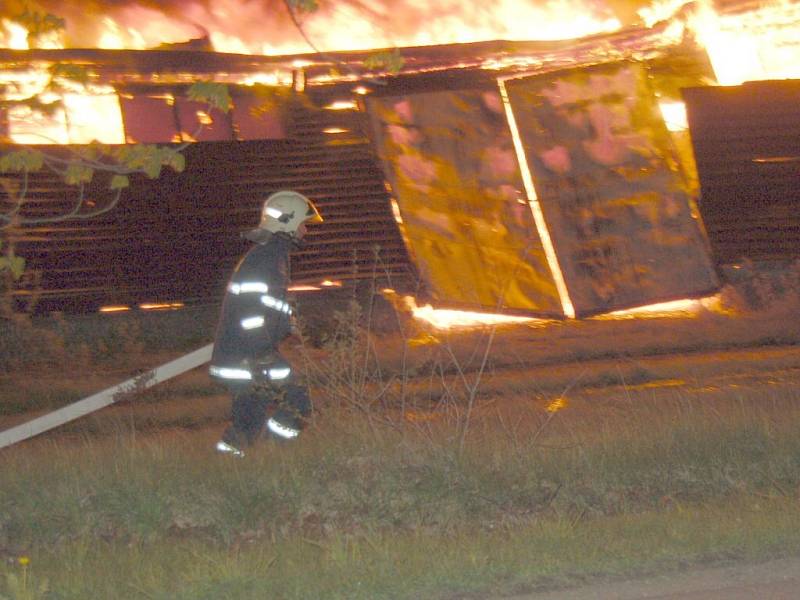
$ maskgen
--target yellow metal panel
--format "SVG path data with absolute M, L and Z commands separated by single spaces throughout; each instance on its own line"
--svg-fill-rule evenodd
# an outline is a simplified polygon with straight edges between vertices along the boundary
M 425 285 L 432 297 L 442 305 L 489 310 L 509 310 L 539 315 L 562 316 L 561 305 L 523 187 L 499 91 L 472 91 L 423 93 L 399 97 L 373 97 L 368 103 L 377 149 L 402 217 L 404 233 Z
M 710 257 L 702 226 L 648 81 L 646 71 L 640 64 L 627 62 L 503 80 L 502 84 L 509 98 L 512 115 L 518 127 L 525 164 L 529 170 L 573 307 L 578 316 L 709 293 L 719 285 Z

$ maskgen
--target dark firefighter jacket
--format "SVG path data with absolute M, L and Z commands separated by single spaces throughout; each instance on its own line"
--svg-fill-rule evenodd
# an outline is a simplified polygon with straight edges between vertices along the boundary
M 222 305 L 210 367 L 210 375 L 224 381 L 247 380 L 251 378 L 250 368 L 276 350 L 278 345 L 290 332 L 290 310 L 286 297 L 288 282 L 288 263 L 292 240 L 286 235 L 274 235 L 265 243 L 254 246 L 241 260 L 231 276 Z

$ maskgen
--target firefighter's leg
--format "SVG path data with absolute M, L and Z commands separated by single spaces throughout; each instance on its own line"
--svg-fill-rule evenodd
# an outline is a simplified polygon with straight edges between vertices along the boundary
M 221 441 L 225 445 L 234 449 L 241 453 L 245 447 L 255 442 L 261 432 L 263 426 L 268 399 L 262 391 L 249 385 L 232 387 L 231 391 L 233 395 L 231 411 L 231 425 L 224 433 Z M 221 451 L 230 451 L 222 447 L 219 443 L 217 448 Z
M 307 388 L 295 383 L 287 383 L 281 390 L 280 398 L 277 409 L 267 423 L 267 427 L 274 437 L 285 439 L 292 439 L 297 437 L 302 429 L 303 419 L 310 414 L 310 401 Z

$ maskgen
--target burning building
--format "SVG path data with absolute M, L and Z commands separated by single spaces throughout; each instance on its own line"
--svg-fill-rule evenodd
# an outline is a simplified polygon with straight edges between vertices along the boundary
M 156 18 L 147 3 L 122 3 L 72 34 L 95 39 L 94 48 L 24 48 L 26 35 L 6 19 L 0 75 L 8 93 L 35 84 L 49 64 L 87 65 L 93 74 L 90 91 L 65 95 L 66 112 L 50 117 L 6 112 L 0 119 L 5 136 L 20 144 L 42 144 L 55 154 L 87 142 L 187 144 L 185 172 L 134 182 L 114 211 L 92 220 L 20 225 L 13 241 L 36 275 L 18 293 L 38 296 L 43 306 L 59 308 L 206 301 L 219 295 L 227 273 L 245 248 L 235 235 L 254 223 L 262 196 L 278 189 L 293 188 L 314 199 L 326 219 L 292 260 L 294 287 L 311 290 L 375 279 L 444 307 L 559 318 L 590 315 L 712 293 L 719 285 L 719 266 L 740 260 L 796 257 L 800 252 L 797 211 L 800 126 L 800 87 L 792 70 L 800 63 L 800 4 L 761 5 L 719 2 L 716 6 L 663 4 L 638 7 L 636 24 L 619 22 L 623 9 L 573 8 L 567 30 L 551 22 L 550 41 L 477 41 L 523 34 L 500 30 L 484 12 L 469 27 L 462 22 L 431 39 L 405 36 L 399 50 L 381 50 L 374 36 L 357 29 L 347 42 L 326 37 L 336 16 L 326 12 L 317 17 L 327 28 L 304 21 L 302 29 L 310 39 L 324 40 L 325 51 L 300 54 L 283 33 L 266 42 L 245 26 L 237 38 L 233 3 L 220 2 L 228 18 L 186 1 L 198 13 L 165 33 L 130 26 L 137 19 Z M 25 215 L 56 214 L 74 202 L 75 193 L 53 174 L 32 179 Z M 216 114 L 184 97 L 189 83 L 206 78 L 230 84 L 233 111 Z M 85 201 L 102 204 L 105 189 L 100 183 L 91 185 Z M 534 10 L 526 3 L 500 3 L 496 12 Z M 129 48 L 175 41 L 200 34 L 194 42 L 147 49 Z M 365 3 L 343 3 L 346 10 L 364 9 Z M 241 19 L 255 7 L 243 3 Z

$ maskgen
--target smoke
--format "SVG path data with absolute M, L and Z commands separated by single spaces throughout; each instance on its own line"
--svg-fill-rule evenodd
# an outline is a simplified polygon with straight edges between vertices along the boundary
M 637 22 L 636 11 L 646 4 L 640 0 L 438 0 L 318 0 L 320 7 L 315 13 L 298 15 L 303 31 L 316 47 L 325 50 L 353 50 L 499 39 L 535 40 L 574 37 L 607 31 Z M 61 0 L 5 0 L 0 7 L 0 16 L 12 16 L 21 12 L 23 6 L 30 5 L 64 18 L 67 24 L 64 42 L 67 47 L 152 48 L 165 43 L 178 43 L 207 36 L 217 51 L 265 54 L 292 54 L 312 51 L 304 37 L 294 24 L 284 0 L 74 0 L 67 2 Z

